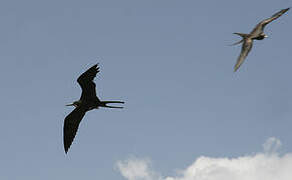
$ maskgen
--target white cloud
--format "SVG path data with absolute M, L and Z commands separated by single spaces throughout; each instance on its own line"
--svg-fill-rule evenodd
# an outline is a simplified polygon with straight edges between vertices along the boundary
M 278 151 L 282 145 L 281 141 L 278 139 L 274 137 L 270 137 L 270 139 L 269 137 L 263 145 L 264 151 L 266 153 L 274 153 Z
M 170 177 L 163 177 L 158 173 L 151 169 L 151 162 L 146 159 L 129 158 L 128 160 L 117 162 L 116 166 L 119 171 L 126 180 L 292 180 L 292 153 L 288 153 L 284 155 L 279 155 L 276 151 L 281 147 L 281 142 L 275 138 L 269 138 L 263 146 L 265 152 L 252 155 L 243 156 L 235 158 L 221 158 L 199 157 L 195 162 L 185 169 L 181 170 L 176 176 Z
M 129 180 L 159 180 L 161 179 L 155 172 L 151 171 L 150 167 L 150 160 L 146 159 L 143 159 L 131 158 L 127 160 L 122 162 L 123 161 L 118 161 L 116 164 L 117 167 L 120 172 L 121 172 L 122 176 Z

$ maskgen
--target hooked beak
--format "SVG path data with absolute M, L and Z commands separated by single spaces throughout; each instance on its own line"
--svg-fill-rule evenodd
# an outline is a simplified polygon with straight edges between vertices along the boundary
M 73 102 L 72 104 L 68 104 L 65 106 L 74 106 Z
M 266 38 L 269 36 L 265 35 L 263 36 Z

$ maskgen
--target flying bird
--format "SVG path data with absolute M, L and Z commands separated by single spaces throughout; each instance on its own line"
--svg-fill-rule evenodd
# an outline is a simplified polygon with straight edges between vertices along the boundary
M 93 81 L 99 71 L 99 69 L 98 64 L 96 64 L 87 70 L 87 71 L 80 75 L 77 81 L 81 87 L 82 91 L 82 92 L 81 96 L 79 100 L 67 105 L 68 106 L 75 106 L 75 109 L 66 117 L 64 121 L 63 132 L 63 140 L 65 153 L 67 153 L 69 148 L 71 145 L 73 141 L 77 131 L 80 123 L 86 112 L 94 109 L 98 109 L 99 107 L 114 108 L 122 108 L 124 107 L 112 106 L 107 105 L 110 103 L 123 103 L 121 104 L 125 103 L 121 101 L 101 101 L 96 95 L 95 83 Z
M 262 40 L 267 37 L 268 37 L 265 33 L 264 35 L 264 30 L 265 26 L 274 20 L 280 17 L 281 16 L 291 8 L 285 8 L 287 9 L 283 9 L 273 15 L 269 18 L 264 20 L 257 24 L 255 28 L 248 34 L 240 33 L 233 33 L 242 37 L 242 40 L 231 45 L 236 45 L 242 43 L 243 43 L 242 47 L 241 52 L 234 67 L 234 72 L 241 66 L 248 54 L 252 48 L 253 44 L 253 40 Z

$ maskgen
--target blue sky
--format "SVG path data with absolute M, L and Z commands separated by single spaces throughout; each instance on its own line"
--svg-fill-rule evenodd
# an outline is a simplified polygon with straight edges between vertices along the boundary
M 292 0 L 269 1 L 265 2 L 252 0 L 238 1 L 227 0 L 217 1 L 199 1 L 155 0 L 141 1 L 128 0 L 98 1 L 5 1 L 0 2 L 0 42 L 1 56 L 0 67 L 2 123 L 0 128 L 1 144 L 0 179 L 56 179 L 61 177 L 65 179 L 125 179 L 114 168 L 116 162 L 132 156 L 151 158 L 157 170 L 163 174 L 172 174 L 174 169 L 183 168 L 195 161 L 199 156 L 218 157 L 238 157 L 242 155 L 262 151 L 261 144 L 270 137 L 276 137 L 282 141 L 282 153 L 292 152 L 291 135 L 292 96 L 291 73 L 291 49 L 292 35 L 291 10 L 267 26 L 265 32 L 270 37 L 262 41 L 256 41 L 251 52 L 237 73 L 233 73 L 233 67 L 240 52 L 241 46 L 227 46 L 240 39 L 232 32 L 248 33 L 260 21 L 281 9 L 292 6 Z M 79 99 L 81 90 L 76 81 L 80 74 L 97 62 L 101 64 L 101 71 L 95 80 L 99 97 L 104 100 L 122 100 L 126 102 L 124 110 L 100 109 L 87 113 L 81 124 L 76 138 L 68 154 L 64 154 L 62 138 L 63 119 L 73 110 L 64 105 Z

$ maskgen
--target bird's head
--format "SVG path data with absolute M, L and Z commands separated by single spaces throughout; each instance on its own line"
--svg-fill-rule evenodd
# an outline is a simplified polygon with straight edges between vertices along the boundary
M 257 37 L 255 39 L 259 40 L 263 40 L 264 38 L 268 37 L 266 34 L 262 33 Z
M 80 101 L 76 101 L 71 104 L 67 104 L 66 106 L 72 106 L 76 107 L 80 106 L 81 102 Z

